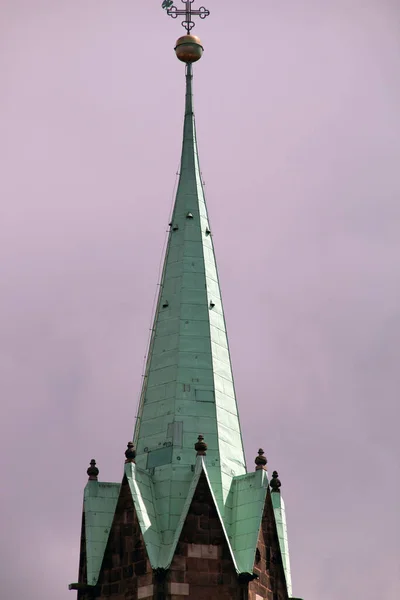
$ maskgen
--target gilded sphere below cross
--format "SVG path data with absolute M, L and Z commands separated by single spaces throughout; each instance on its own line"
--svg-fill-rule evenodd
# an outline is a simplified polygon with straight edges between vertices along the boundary
M 192 63 L 198 61 L 202 57 L 203 51 L 203 47 L 200 38 L 196 36 L 192 35 L 184 35 L 177 40 L 175 50 L 177 58 L 183 62 L 188 63 Z

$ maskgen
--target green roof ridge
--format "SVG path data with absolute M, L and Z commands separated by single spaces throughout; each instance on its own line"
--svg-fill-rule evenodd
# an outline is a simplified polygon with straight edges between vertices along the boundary
M 226 522 L 233 550 L 238 566 L 239 572 L 246 573 L 252 573 L 263 512 L 269 484 L 267 474 L 265 470 L 261 469 L 256 471 L 250 472 L 243 476 L 234 478 L 232 482 L 231 492 L 229 502 L 230 510 L 226 517 Z
M 127 463 L 125 466 L 125 473 L 130 489 L 139 524 L 144 540 L 151 565 L 154 569 L 158 568 L 161 545 L 161 537 L 159 531 L 156 502 L 153 482 L 149 473 L 140 469 L 133 463 Z
M 285 575 L 287 588 L 289 597 L 292 597 L 292 585 L 289 550 L 285 506 L 281 491 L 272 491 L 271 495 L 277 531 Z

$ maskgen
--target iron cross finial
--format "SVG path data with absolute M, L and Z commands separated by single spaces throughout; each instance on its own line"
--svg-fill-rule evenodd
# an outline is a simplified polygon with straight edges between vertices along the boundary
M 162 4 L 162 8 L 166 10 L 167 14 L 173 18 L 177 18 L 179 16 L 183 16 L 186 18 L 182 23 L 182 25 L 186 30 L 189 35 L 191 30 L 196 24 L 192 21 L 192 16 L 198 16 L 202 19 L 206 18 L 211 12 L 203 6 L 197 10 L 193 10 L 191 5 L 195 0 L 181 0 L 185 6 L 185 10 L 180 10 L 173 4 L 173 0 L 163 0 Z

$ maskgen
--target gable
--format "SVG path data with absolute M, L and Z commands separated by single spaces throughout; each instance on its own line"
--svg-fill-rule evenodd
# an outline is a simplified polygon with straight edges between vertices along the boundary
M 113 521 L 110 532 L 97 586 L 101 597 L 117 594 L 128 597 L 136 598 L 139 588 L 146 587 L 152 583 L 152 570 L 138 518 L 134 505 L 128 479 L 124 477 L 121 487 Z
M 265 501 L 261 524 L 258 539 L 253 571 L 258 577 L 249 584 L 249 590 L 265 599 L 272 600 L 288 600 L 288 592 L 277 530 L 271 496 L 269 489 Z
M 235 566 L 215 501 L 211 492 L 208 480 L 204 471 L 200 476 L 184 522 L 170 567 L 169 583 L 170 593 L 174 593 L 174 587 L 179 585 L 181 590 L 192 600 L 203 600 L 208 596 L 214 600 L 230 597 L 235 597 L 240 586 Z

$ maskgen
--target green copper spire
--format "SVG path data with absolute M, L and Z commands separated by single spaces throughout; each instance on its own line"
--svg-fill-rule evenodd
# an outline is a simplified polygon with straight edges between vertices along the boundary
M 178 10 L 171 0 L 163 0 L 163 7 L 171 17 L 183 16 L 187 34 L 178 39 L 175 50 L 177 58 L 186 64 L 186 96 L 180 173 L 151 337 L 133 441 L 128 441 L 122 484 L 98 482 L 99 471 L 93 458 L 87 471 L 89 479 L 85 489 L 82 524 L 79 582 L 70 585 L 70 589 L 78 590 L 78 600 L 97 593 L 108 594 L 116 570 L 123 581 L 115 584 L 118 594 L 127 589 L 121 584 L 138 585 L 137 598 L 152 597 L 171 587 L 171 595 L 190 595 L 185 573 L 198 570 L 198 558 L 205 573 L 209 568 L 209 561 L 230 554 L 229 572 L 234 568 L 239 578 L 235 584 L 257 596 L 255 590 L 262 594 L 270 577 L 287 587 L 288 596 L 279 594 L 282 598 L 291 596 L 291 577 L 285 512 L 277 473 L 268 481 L 267 460 L 261 447 L 255 460 L 256 470 L 247 474 L 246 469 L 223 308 L 212 239 L 199 163 L 192 95 L 193 63 L 201 58 L 203 51 L 200 39 L 190 34 L 195 16 L 205 18 L 210 12 L 203 7 L 197 10 L 192 8 L 193 0 L 181 0 L 186 9 Z M 180 579 L 164 578 L 168 569 L 183 574 L 185 591 L 172 592 Z M 132 546 L 145 551 L 140 561 L 132 565 Z M 123 568 L 113 569 L 116 552 Z M 267 561 L 266 548 L 273 552 L 274 561 Z M 145 567 L 145 583 L 140 583 L 142 572 L 142 562 Z M 211 593 L 208 582 L 204 588 L 206 595 Z M 196 565 L 185 561 L 196 557 Z M 256 579 L 265 582 L 254 588 Z
M 194 445 L 199 434 L 203 434 L 208 445 L 207 464 L 211 484 L 222 515 L 231 484 L 232 477 L 246 472 L 225 323 L 211 233 L 200 172 L 192 100 L 192 64 L 186 65 L 186 95 L 183 142 L 179 180 L 153 328 L 134 438 L 137 453 L 136 460 L 137 467 L 149 471 L 153 476 L 156 496 L 162 503 L 159 513 L 161 531 L 171 540 L 183 508 L 192 476 L 192 467 L 195 461 Z

